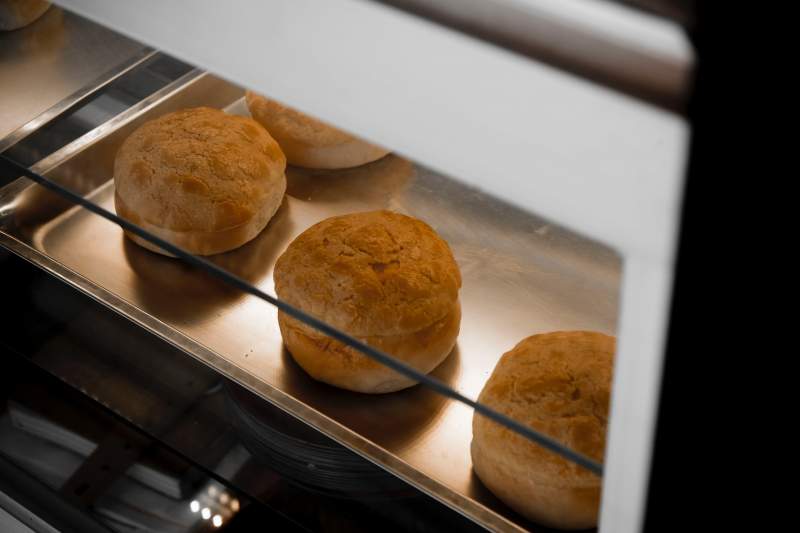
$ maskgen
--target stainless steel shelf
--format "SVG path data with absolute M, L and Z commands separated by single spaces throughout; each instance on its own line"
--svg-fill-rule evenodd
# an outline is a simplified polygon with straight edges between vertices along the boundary
M 4 150 L 55 117 L 85 96 L 149 57 L 152 51 L 140 43 L 57 7 L 53 7 L 30 26 L 12 32 L 0 32 L 0 152 Z
M 83 210 L 71 207 L 23 179 L 0 190 L 0 244 L 76 287 L 233 380 L 478 523 L 495 531 L 521 531 L 526 529 L 480 485 L 472 473 L 469 450 L 472 410 L 421 387 L 371 398 L 319 384 L 304 374 L 284 351 L 274 308 L 255 298 L 231 294 L 181 264 L 143 250 L 124 239 L 119 228 Z M 527 335 L 545 331 L 583 329 L 615 333 L 621 265 L 618 256 L 609 249 L 521 211 L 399 156 L 391 155 L 375 163 L 349 170 L 322 172 L 291 168 L 286 172 L 289 185 L 284 204 L 263 234 L 241 249 L 214 257 L 215 263 L 273 294 L 271 270 L 276 257 L 292 238 L 308 226 L 331 215 L 382 208 L 408 213 L 429 222 L 451 245 L 462 272 L 462 326 L 457 348 L 433 375 L 468 397 L 475 398 L 501 354 Z M 118 146 L 137 125 L 169 111 L 199 105 L 219 106 L 234 114 L 247 114 L 242 89 L 207 74 L 195 73 L 154 95 L 33 167 L 107 208 L 113 209 L 112 163 Z

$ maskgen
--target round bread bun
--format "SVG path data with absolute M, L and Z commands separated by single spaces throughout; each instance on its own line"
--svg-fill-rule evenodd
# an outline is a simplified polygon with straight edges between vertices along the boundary
M 601 462 L 604 454 L 615 338 L 600 333 L 580 331 L 566 331 L 536 335 L 526 338 L 501 358 L 478 398 L 479 402 L 556 439 L 572 449 Z M 583 529 L 597 526 L 601 486 L 600 477 L 476 413 L 473 418 L 473 437 L 471 449 L 474 470 L 483 483 L 499 498 L 520 514 L 540 524 L 561 529 Z
M 39 0 L 0 0 L 0 31 L 9 31 L 18 29 L 28 25 L 36 20 L 47 11 L 51 4 L 47 1 Z
M 246 101 L 250 112 L 254 119 L 264 126 L 278 142 L 286 155 L 289 164 L 301 167 L 323 169 L 337 169 L 359 166 L 379 159 L 387 155 L 389 151 L 371 144 L 271 99 L 249 91 L 246 94 Z
M 461 283 L 460 273 L 449 246 L 425 223 L 411 217 L 387 211 L 375 211 L 332 217 L 312 226 L 295 239 L 277 261 L 274 274 L 276 292 L 279 298 L 374 347 L 386 352 L 424 373 L 430 372 L 444 360 L 454 347 L 459 330 L 461 314 L 458 293 Z M 313 378 L 338 387 L 364 393 L 387 393 L 413 386 L 416 382 L 386 367 L 355 350 L 318 332 L 280 311 L 279 324 L 286 347 L 298 364 Z
M 144 124 L 127 138 L 117 153 L 114 165 L 115 203 L 117 214 L 177 246 L 198 255 L 210 255 L 232 250 L 253 239 L 264 228 L 280 206 L 286 189 L 285 156 L 267 131 L 252 119 L 227 114 L 220 110 L 202 107 L 174 112 Z M 171 255 L 133 234 L 127 233 L 133 241 L 148 249 L 166 255 Z

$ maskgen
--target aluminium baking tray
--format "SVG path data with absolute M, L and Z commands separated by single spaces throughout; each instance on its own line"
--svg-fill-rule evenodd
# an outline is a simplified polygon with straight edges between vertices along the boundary
M 364 395 L 336 389 L 310 379 L 283 349 L 275 308 L 254 297 L 237 293 L 178 261 L 149 252 L 124 239 L 121 228 L 66 201 L 22 178 L 0 190 L 0 244 L 86 293 L 107 306 L 430 495 L 490 529 L 500 531 L 541 530 L 506 508 L 483 487 L 471 470 L 470 452 L 472 410 L 420 386 L 387 395 Z M 327 171 L 287 168 L 287 197 L 267 228 L 255 239 L 239 249 L 213 257 L 213 261 L 273 295 L 272 271 L 275 260 L 296 235 L 323 218 L 351 212 L 386 208 L 424 219 L 450 244 L 463 275 L 461 332 L 455 350 L 432 374 L 468 397 L 476 397 L 501 355 L 526 336 L 554 330 L 587 329 L 615 334 L 618 314 L 621 258 L 612 250 L 395 154 L 376 162 L 349 170 Z M 206 73 L 195 70 L 37 164 L 34 168 L 113 212 L 113 159 L 122 141 L 141 123 L 173 110 L 200 105 L 216 106 L 232 113 L 247 114 L 242 89 Z M 158 361 L 152 361 L 153 372 L 158 372 Z

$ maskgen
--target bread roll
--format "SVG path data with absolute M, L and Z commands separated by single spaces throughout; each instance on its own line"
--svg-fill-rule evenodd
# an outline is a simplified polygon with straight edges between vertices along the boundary
M 116 210 L 119 215 L 170 242 L 195 254 L 210 255 L 234 249 L 254 238 L 266 225 L 281 204 L 286 187 L 285 169 L 286 160 L 278 145 L 260 125 L 251 119 L 227 114 L 217 109 L 195 108 L 171 113 L 144 124 L 128 137 L 116 155 L 114 169 Z M 133 241 L 151 250 L 170 255 L 133 234 L 127 234 Z
M 0 31 L 9 31 L 21 28 L 33 22 L 46 12 L 50 6 L 50 2 L 41 0 L 0 0 Z
M 324 169 L 334 169 L 354 167 L 374 161 L 387 155 L 389 151 L 371 144 L 271 99 L 248 91 L 246 95 L 247 104 L 253 118 L 263 125 L 278 142 L 283 150 L 290 164 L 302 167 Z
M 460 272 L 448 245 L 425 222 L 386 210 L 331 217 L 311 227 L 295 239 L 277 261 L 274 274 L 276 292 L 282 300 L 365 342 L 398 358 L 422 372 L 429 373 L 445 359 L 455 344 L 460 325 L 460 307 L 458 292 L 461 285 Z M 365 393 L 386 393 L 409 387 L 416 383 L 349 347 L 280 312 L 279 323 L 285 344 L 297 363 L 314 378 L 338 387 Z
M 604 452 L 615 338 L 600 333 L 576 331 L 536 335 L 526 338 L 510 351 L 503 355 L 480 394 L 478 401 L 514 419 L 543 432 L 582 454 L 602 462 Z M 471 449 L 474 470 L 483 483 L 498 497 L 523 516 L 546 526 L 562 529 L 582 529 L 596 526 L 600 500 L 601 478 L 477 413 L 473 417 L 473 437 Z

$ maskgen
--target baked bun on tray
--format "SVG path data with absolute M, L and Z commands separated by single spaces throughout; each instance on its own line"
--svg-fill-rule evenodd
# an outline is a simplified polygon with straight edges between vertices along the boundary
M 266 128 L 277 141 L 286 155 L 289 164 L 302 167 L 321 169 L 337 169 L 359 166 L 379 159 L 390 153 L 386 149 L 376 146 L 271 99 L 249 91 L 246 94 L 246 101 L 252 117 Z
M 115 204 L 117 214 L 168 241 L 195 254 L 210 255 L 232 250 L 251 240 L 264 228 L 280 206 L 286 189 L 285 167 L 286 160 L 279 146 L 264 128 L 250 118 L 229 115 L 218 109 L 202 107 L 174 112 L 143 124 L 127 138 L 117 153 L 114 166 Z M 133 241 L 150 250 L 169 255 L 156 246 L 132 234 L 127 234 Z
M 479 396 L 478 401 L 518 421 L 543 432 L 582 454 L 601 462 L 604 454 L 615 339 L 600 333 L 584 331 L 563 331 L 530 336 L 502 356 Z M 586 529 L 597 525 L 602 478 L 476 413 L 473 418 L 473 438 L 471 449 L 474 470 L 483 483 L 499 498 L 520 514 L 543 525 L 561 529 Z
M 460 272 L 448 245 L 425 223 L 411 217 L 387 211 L 373 211 L 329 218 L 311 227 L 295 239 L 277 261 L 274 274 L 276 292 L 279 298 L 374 347 L 386 352 L 424 373 L 430 372 L 444 360 L 454 347 L 460 326 L 461 311 L 458 293 L 461 283 Z M 338 341 L 332 339 L 279 311 L 279 323 L 285 345 L 297 363 L 313 378 L 341 388 L 368 393 L 386 393 L 409 387 L 417 383 Z

